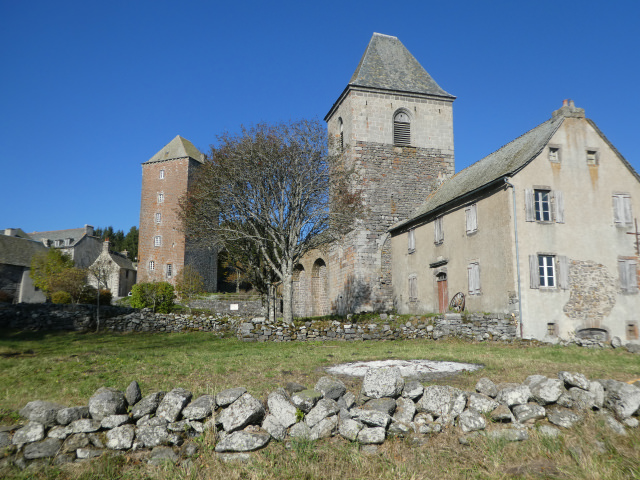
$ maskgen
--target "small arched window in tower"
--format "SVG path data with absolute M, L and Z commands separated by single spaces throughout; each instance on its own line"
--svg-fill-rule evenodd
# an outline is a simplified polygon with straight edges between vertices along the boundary
M 398 146 L 406 146 L 410 145 L 411 136 L 410 133 L 410 120 L 409 115 L 405 112 L 402 111 L 397 113 L 394 117 L 393 126 L 393 134 L 394 144 Z
M 341 152 L 344 150 L 344 139 L 343 122 L 342 117 L 338 119 L 340 137 L 339 140 L 339 148 Z

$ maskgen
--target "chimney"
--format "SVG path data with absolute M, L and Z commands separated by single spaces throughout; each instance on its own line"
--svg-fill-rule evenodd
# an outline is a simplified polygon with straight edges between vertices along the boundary
M 559 116 L 566 117 L 581 118 L 585 118 L 585 113 L 584 109 L 576 107 L 574 101 L 571 99 L 564 99 L 561 108 L 553 112 L 552 117 L 555 118 Z
M 103 246 L 102 250 L 108 254 L 110 250 L 110 243 L 109 239 L 107 239 L 103 242 Z
M 94 234 L 94 227 L 90 225 L 86 224 L 85 223 L 84 229 L 85 227 L 85 234 L 89 236 L 93 236 Z

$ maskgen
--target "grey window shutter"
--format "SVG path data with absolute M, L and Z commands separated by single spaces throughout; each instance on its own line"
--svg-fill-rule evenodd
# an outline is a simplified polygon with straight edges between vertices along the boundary
M 621 198 L 623 205 L 624 217 L 623 223 L 627 224 L 629 225 L 633 223 L 632 217 L 632 213 L 631 198 L 628 196 L 626 196 Z
M 629 282 L 627 264 L 626 260 L 619 259 L 618 262 L 620 278 L 621 289 L 624 293 L 629 291 Z
M 555 215 L 557 223 L 565 223 L 564 212 L 564 197 L 562 191 L 554 191 L 555 205 Z
M 535 221 L 534 198 L 534 191 L 531 189 L 525 189 L 525 218 L 527 222 L 531 222 Z
M 471 232 L 472 232 L 471 221 L 471 207 L 467 207 L 465 210 L 466 220 L 466 232 L 467 234 Z
M 538 265 L 538 260 L 537 255 L 529 255 L 530 275 L 530 288 L 536 289 L 539 288 L 540 282 L 539 272 Z
M 624 213 L 623 201 L 622 197 L 618 195 L 614 195 L 613 198 L 614 220 L 615 224 L 619 224 L 623 223 Z
M 473 294 L 474 293 L 473 288 L 473 274 L 472 269 L 473 265 L 469 263 L 468 268 L 468 290 L 469 294 Z
M 560 288 L 564 290 L 569 289 L 569 275 L 568 268 L 569 270 L 568 259 L 566 256 L 558 256 L 558 283 Z
M 628 290 L 629 293 L 638 293 L 637 266 L 637 262 L 634 260 L 630 260 L 627 262 L 628 270 L 627 268 Z
M 477 204 L 475 204 L 471 206 L 471 213 L 472 231 L 476 231 L 478 227 L 477 218 Z
M 475 292 L 476 294 L 480 294 L 481 289 L 480 284 L 480 277 L 479 264 L 477 263 L 475 264 L 474 265 L 474 282 Z
M 442 243 L 444 239 L 443 230 L 443 217 L 439 217 L 435 220 L 434 224 L 435 236 L 435 243 L 438 244 Z

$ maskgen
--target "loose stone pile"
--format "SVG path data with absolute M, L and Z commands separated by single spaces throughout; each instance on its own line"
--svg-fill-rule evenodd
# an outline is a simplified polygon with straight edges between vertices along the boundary
M 312 390 L 293 382 L 269 394 L 265 402 L 261 402 L 242 388 L 235 388 L 193 399 L 191 392 L 178 387 L 167 393 L 160 391 L 143 397 L 137 382 L 132 382 L 125 392 L 103 387 L 96 391 L 86 406 L 68 408 L 45 401 L 31 401 L 19 412 L 29 423 L 0 428 L 0 445 L 5 457 L 0 464 L 10 462 L 24 467 L 31 460 L 52 458 L 58 464 L 100 456 L 105 451 L 150 450 L 150 462 L 172 461 L 191 456 L 197 451 L 196 445 L 188 440 L 209 431 L 216 441 L 215 450 L 223 460 L 265 447 L 271 439 L 282 441 L 293 438 L 315 440 L 337 435 L 364 445 L 380 445 L 390 436 L 412 437 L 416 444 L 423 444 L 429 436 L 456 427 L 462 432 L 461 443 L 468 443 L 471 437 L 483 434 L 511 441 L 527 440 L 529 429 L 536 427 L 542 434 L 555 436 L 582 420 L 587 410 L 600 411 L 613 434 L 626 435 L 626 428 L 637 428 L 640 411 L 640 386 L 612 380 L 589 380 L 580 373 L 560 372 L 556 379 L 534 374 L 521 383 L 497 384 L 486 378 L 479 379 L 474 392 L 466 392 L 450 386 L 436 385 L 424 386 L 417 381 L 405 382 L 397 367 L 368 369 L 358 396 L 347 391 L 343 382 L 333 377 L 322 377 Z M 488 429 L 487 418 L 494 422 Z

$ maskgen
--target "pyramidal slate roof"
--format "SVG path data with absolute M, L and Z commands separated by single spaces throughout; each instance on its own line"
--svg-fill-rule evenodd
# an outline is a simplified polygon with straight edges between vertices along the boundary
M 204 155 L 188 140 L 178 135 L 172 140 L 145 163 L 151 163 L 189 157 L 202 163 L 204 160 Z
M 348 85 L 425 94 L 446 97 L 455 98 L 440 87 L 431 77 L 415 58 L 398 39 L 397 37 L 374 33 Z
M 427 199 L 409 218 L 392 226 L 390 230 L 396 230 L 462 196 L 475 191 L 504 177 L 513 175 L 523 168 L 540 153 L 560 126 L 564 120 L 565 115 L 557 115 L 519 137 L 487 156 L 461 171 L 445 182 L 434 192 Z

